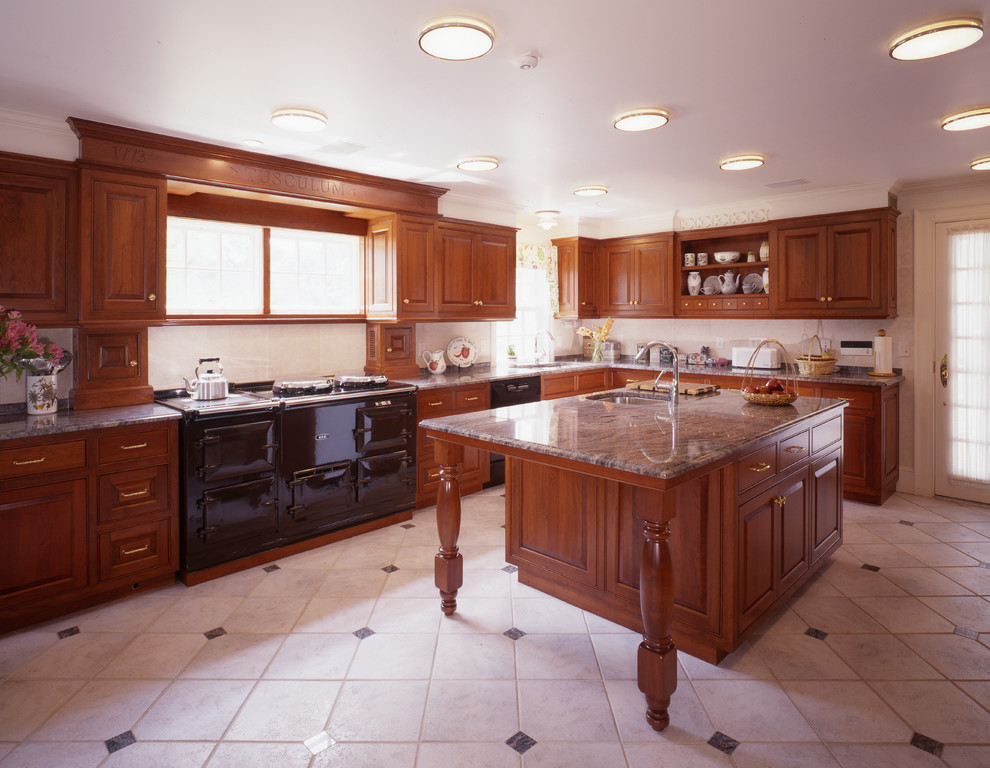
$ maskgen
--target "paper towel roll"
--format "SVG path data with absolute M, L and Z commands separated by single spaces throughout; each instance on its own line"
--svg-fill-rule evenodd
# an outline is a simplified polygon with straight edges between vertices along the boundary
M 874 337 L 873 347 L 875 357 L 874 372 L 882 374 L 888 374 L 892 373 L 892 361 L 893 355 L 892 338 L 884 335 Z

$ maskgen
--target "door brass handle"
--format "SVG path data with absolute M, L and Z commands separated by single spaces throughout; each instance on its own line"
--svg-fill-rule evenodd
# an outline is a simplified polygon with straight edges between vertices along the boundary
M 135 549 L 127 550 L 121 550 L 121 554 L 125 556 L 137 554 L 146 551 L 150 549 L 150 543 L 143 546 Z
M 120 448 L 122 450 L 131 450 L 140 448 L 144 448 L 148 446 L 148 442 L 142 442 L 142 443 L 130 445 L 121 445 Z
M 13 463 L 16 466 L 28 465 L 42 463 L 46 460 L 46 457 L 42 457 L 37 459 L 31 460 L 24 460 L 22 461 L 14 460 Z
M 939 375 L 942 387 L 947 389 L 948 375 L 947 353 L 944 353 L 941 359 L 939 371 Z
M 133 492 L 122 492 L 118 495 L 122 498 L 131 498 L 135 497 L 148 495 L 149 490 L 146 488 L 139 491 Z
M 766 471 L 770 469 L 771 465 L 765 462 L 761 462 L 759 463 L 748 467 L 748 471 L 757 472 L 757 473 Z
M 782 496 L 776 496 L 771 499 L 771 502 L 778 505 L 782 507 L 786 506 L 786 497 Z

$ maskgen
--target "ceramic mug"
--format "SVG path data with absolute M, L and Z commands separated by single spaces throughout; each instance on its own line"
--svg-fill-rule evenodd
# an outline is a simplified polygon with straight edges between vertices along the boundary
M 694 253 L 684 253 L 684 267 L 691 267 L 695 266 L 696 257 Z
M 697 266 L 707 266 L 708 262 L 708 253 L 698 253 L 696 256 L 696 262 Z

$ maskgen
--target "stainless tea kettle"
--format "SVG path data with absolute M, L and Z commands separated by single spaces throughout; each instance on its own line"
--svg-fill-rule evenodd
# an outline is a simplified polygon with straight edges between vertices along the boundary
M 199 359 L 199 364 L 195 370 L 195 379 L 191 381 L 183 376 L 186 389 L 191 398 L 195 400 L 209 400 L 222 399 L 228 397 L 228 381 L 222 374 L 223 369 L 217 357 Z M 205 363 L 216 363 L 217 372 L 212 370 L 212 365 L 200 375 L 200 368 Z

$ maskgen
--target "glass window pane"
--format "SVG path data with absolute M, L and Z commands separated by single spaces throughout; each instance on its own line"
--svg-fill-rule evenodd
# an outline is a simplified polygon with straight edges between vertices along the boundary
M 363 310 L 362 261 L 362 238 L 336 234 L 273 229 L 271 233 L 271 271 L 272 289 L 271 304 L 272 312 L 278 314 L 358 314 Z M 287 278 L 290 274 L 294 277 L 290 289 L 288 280 L 275 280 L 282 276 Z M 293 254 L 293 259 L 280 256 L 289 252 Z M 276 263 L 276 253 L 281 254 Z

